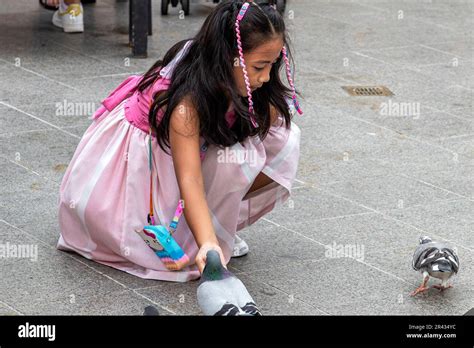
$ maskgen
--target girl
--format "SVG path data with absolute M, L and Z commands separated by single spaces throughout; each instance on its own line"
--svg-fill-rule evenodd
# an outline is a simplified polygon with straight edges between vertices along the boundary
M 76 252 L 87 258 L 143 278 L 181 282 L 198 279 L 203 271 L 207 250 L 214 249 L 218 251 L 225 266 L 232 256 L 239 256 L 239 247 L 233 252 L 236 241 L 236 232 L 253 223 L 289 197 L 297 169 L 299 154 L 300 130 L 291 120 L 295 110 L 300 113 L 290 72 L 285 25 L 282 17 L 272 5 L 252 2 L 226 1 L 216 6 L 194 38 L 178 42 L 142 76 L 131 76 L 115 89 L 93 116 L 94 121 L 84 134 L 64 175 L 60 190 L 59 219 L 61 234 L 56 248 Z M 172 220 L 180 197 L 184 202 L 184 217 L 172 236 L 189 258 L 189 262 L 171 271 L 137 233 L 147 224 L 148 205 L 151 204 L 150 218 L 156 217 L 155 224 L 168 226 Z M 285 68 L 291 89 L 282 84 L 279 75 L 281 68 Z M 245 242 L 237 238 L 238 244 L 245 246 Z

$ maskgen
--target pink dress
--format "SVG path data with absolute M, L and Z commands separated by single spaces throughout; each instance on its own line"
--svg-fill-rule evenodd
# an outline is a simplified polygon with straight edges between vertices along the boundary
M 152 92 L 169 88 L 172 69 L 189 45 L 186 45 L 171 63 L 161 70 L 161 77 L 149 90 L 128 96 L 129 91 L 140 81 L 141 76 L 130 76 L 107 97 L 93 116 L 93 121 L 84 134 L 65 173 L 60 187 L 59 212 L 60 235 L 57 248 L 61 250 L 73 251 L 87 258 L 142 278 L 180 282 L 198 279 L 200 274 L 194 262 L 198 249 L 193 235 L 187 224 L 183 215 L 173 236 L 191 260 L 191 264 L 179 271 L 169 271 L 160 260 L 135 231 L 148 224 L 146 219 L 149 207 L 148 127 L 148 111 Z M 251 137 L 224 150 L 212 145 L 208 148 L 202 167 L 206 197 L 216 234 L 227 263 L 231 256 L 236 232 L 253 223 L 289 198 L 299 159 L 300 130 L 293 122 L 289 131 L 283 126 L 273 126 L 263 143 L 258 137 Z M 152 141 L 155 217 L 156 223 L 169 226 L 180 198 L 179 188 L 175 174 L 172 157 L 164 153 L 153 136 Z M 275 182 L 250 194 L 246 195 L 254 180 L 261 171 Z M 234 118 L 230 108 L 225 116 L 230 126 Z

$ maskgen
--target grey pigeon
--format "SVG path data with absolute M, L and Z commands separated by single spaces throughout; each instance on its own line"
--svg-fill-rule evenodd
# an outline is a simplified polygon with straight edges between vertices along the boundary
M 419 244 L 415 251 L 413 256 L 412 267 L 423 274 L 423 283 L 410 295 L 414 296 L 429 289 L 426 285 L 430 276 L 441 280 L 441 285 L 434 285 L 433 288 L 437 288 L 441 291 L 453 287 L 447 283 L 451 277 L 459 271 L 459 260 L 457 255 L 454 250 L 445 244 L 440 242 L 434 242 L 429 236 L 421 236 L 419 242 Z
M 203 271 L 197 291 L 197 297 L 198 303 L 204 315 L 227 316 L 260 316 L 261 314 L 254 301 L 242 282 L 222 265 L 219 253 L 214 250 L 209 250 L 206 255 L 206 265 Z
M 143 316 L 159 316 L 159 313 L 157 308 L 153 306 L 150 305 L 150 306 L 145 307 Z
M 464 314 L 464 316 L 474 316 L 474 308 L 471 308 L 469 311 Z

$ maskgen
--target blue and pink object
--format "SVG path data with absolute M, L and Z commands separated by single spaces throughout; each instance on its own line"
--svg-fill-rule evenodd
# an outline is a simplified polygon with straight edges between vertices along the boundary
M 174 217 L 168 229 L 162 225 L 148 225 L 143 228 L 143 230 L 137 232 L 146 243 L 155 253 L 169 270 L 179 270 L 188 264 L 190 260 L 189 258 L 180 246 L 176 242 L 172 235 L 176 229 L 181 215 L 182 215 L 184 204 L 183 200 L 180 200 Z

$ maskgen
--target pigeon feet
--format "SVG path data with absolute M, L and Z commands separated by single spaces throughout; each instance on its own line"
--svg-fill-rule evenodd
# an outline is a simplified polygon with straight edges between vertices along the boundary
M 416 289 L 416 290 L 411 293 L 411 295 L 412 297 L 417 295 L 418 294 L 426 291 L 430 288 L 422 285 L 421 286 Z
M 441 292 L 445 290 L 454 287 L 451 285 L 446 286 L 440 285 L 433 285 L 432 288 L 435 288 L 441 291 Z

